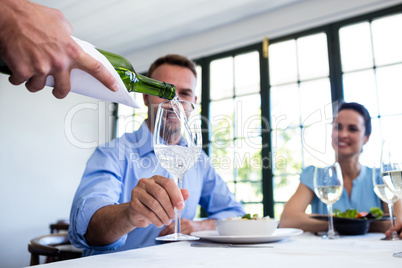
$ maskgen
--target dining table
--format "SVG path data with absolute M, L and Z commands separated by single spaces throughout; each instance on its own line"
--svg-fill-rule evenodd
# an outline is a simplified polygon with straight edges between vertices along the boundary
M 385 235 L 381 233 L 371 233 L 355 236 L 341 236 L 337 239 L 331 240 L 322 239 L 321 237 L 309 232 L 268 243 L 234 244 L 218 243 L 206 240 L 171 242 L 149 247 L 92 256 L 40 265 L 47 268 L 77 268 L 81 267 L 90 268 L 115 267 L 124 268 L 140 267 L 149 268 L 184 267 L 188 268 L 197 267 L 290 267 L 294 268 L 299 267 L 357 267 L 367 268 L 371 267 L 380 268 L 402 267 L 402 258 L 393 257 L 393 253 L 402 251 L 402 241 L 389 241 L 381 240 Z M 204 247 L 199 244 L 206 244 Z

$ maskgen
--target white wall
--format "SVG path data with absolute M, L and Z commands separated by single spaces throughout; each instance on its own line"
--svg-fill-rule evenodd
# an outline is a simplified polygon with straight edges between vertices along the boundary
M 49 88 L 34 94 L 27 91 L 24 86 L 15 87 L 8 83 L 7 76 L 0 74 L 0 204 L 0 267 L 8 268 L 28 266 L 30 257 L 27 248 L 28 241 L 32 238 L 49 233 L 49 224 L 61 218 L 68 218 L 72 199 L 88 158 L 92 152 L 94 148 L 80 148 L 100 139 L 103 143 L 106 135 L 104 125 L 106 115 L 104 111 L 107 107 L 103 101 L 99 106 L 97 100 L 71 93 L 64 100 L 58 100 L 53 97 Z M 75 138 L 65 134 L 72 133 Z

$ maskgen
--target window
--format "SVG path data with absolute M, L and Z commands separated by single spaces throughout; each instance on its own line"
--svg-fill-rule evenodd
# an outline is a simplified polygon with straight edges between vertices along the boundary
M 314 34 L 306 35 L 275 43 L 269 47 L 270 106 L 271 112 L 270 122 L 272 130 L 271 139 L 273 162 L 272 168 L 273 172 L 275 211 L 279 212 L 283 210 L 283 205 L 291 196 L 297 188 L 299 182 L 298 177 L 303 167 L 310 165 L 315 165 L 320 162 L 333 163 L 333 157 L 329 148 L 330 144 L 327 138 L 332 117 L 331 92 L 329 73 L 329 68 L 327 36 L 325 32 L 319 32 Z
M 373 133 L 361 157 L 362 164 L 371 166 L 379 153 L 379 140 L 386 135 L 398 135 L 397 131 L 391 131 L 396 122 L 402 122 L 402 106 L 398 104 L 402 94 L 402 4 L 391 8 L 271 40 L 267 60 L 263 55 L 263 42 L 196 60 L 198 76 L 197 94 L 203 118 L 204 137 L 204 149 L 212 159 L 216 169 L 245 207 L 247 212 L 273 216 L 279 219 L 285 203 L 296 189 L 302 169 L 307 166 L 331 163 L 335 160 L 330 139 L 333 110 L 340 101 L 355 101 L 366 105 L 372 117 Z M 136 125 L 136 120 L 130 123 L 132 111 L 126 112 L 119 108 L 118 130 L 122 132 Z
M 209 148 L 209 154 L 213 161 L 214 167 L 227 183 L 232 192 L 236 194 L 237 199 L 243 203 L 247 212 L 263 215 L 263 209 L 261 159 L 262 140 L 261 135 L 261 111 L 259 51 L 251 51 L 246 53 L 235 53 L 230 56 L 220 58 L 210 59 L 209 71 L 210 79 L 209 121 L 210 129 L 208 140 Z
M 398 135 L 398 133 L 392 130 L 395 126 L 395 122 L 402 122 L 402 106 L 398 103 L 402 96 L 402 48 L 402 33 L 399 31 L 402 26 L 402 14 L 393 14 L 377 18 L 366 20 L 341 27 L 339 31 L 341 50 L 341 66 L 343 75 L 344 93 L 345 101 L 355 101 L 363 104 L 369 111 L 372 118 L 373 131 L 369 143 L 365 146 L 364 151 L 361 157 L 361 162 L 367 165 L 372 165 L 376 159 L 372 157 L 380 155 L 380 148 L 381 140 L 388 135 Z

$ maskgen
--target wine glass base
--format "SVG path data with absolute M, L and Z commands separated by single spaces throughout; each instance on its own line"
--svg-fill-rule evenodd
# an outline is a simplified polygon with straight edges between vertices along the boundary
M 327 239 L 330 240 L 334 239 L 338 239 L 341 237 L 337 234 L 339 233 L 329 234 L 327 233 L 329 232 L 318 232 L 315 234 L 319 236 L 323 239 Z
M 187 235 L 179 233 L 174 233 L 164 236 L 155 238 L 155 240 L 160 241 L 175 241 L 192 240 L 199 240 L 200 238 L 195 236 Z
M 402 252 L 398 252 L 400 253 L 394 253 L 393 256 L 394 257 L 402 258 Z
M 400 237 L 385 237 L 380 240 L 390 241 L 393 241 L 402 240 Z

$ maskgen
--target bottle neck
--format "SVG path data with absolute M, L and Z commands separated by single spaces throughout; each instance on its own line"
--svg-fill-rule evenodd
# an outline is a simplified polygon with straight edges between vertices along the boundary
M 139 74 L 135 74 L 135 78 L 131 81 L 133 81 L 132 85 L 132 90 L 128 90 L 146 94 L 157 96 L 164 99 L 171 100 L 176 96 L 176 89 L 174 85 L 166 83 L 167 82 L 161 82 L 150 78 Z

